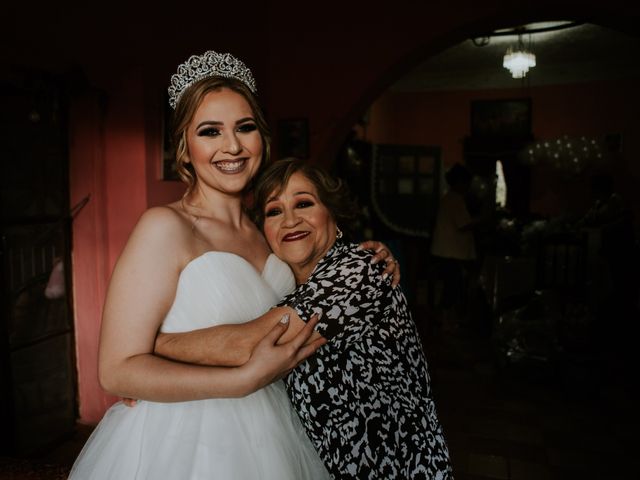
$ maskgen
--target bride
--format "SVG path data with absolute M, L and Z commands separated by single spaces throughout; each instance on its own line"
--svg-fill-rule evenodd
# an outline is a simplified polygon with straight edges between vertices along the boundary
M 173 76 L 169 90 L 171 106 L 175 109 L 174 132 L 178 170 L 188 189 L 180 201 L 145 211 L 134 229 L 114 269 L 104 306 L 99 355 L 99 375 L 102 388 L 118 396 L 144 399 L 133 409 L 119 402 L 109 409 L 74 463 L 69 479 L 274 479 L 282 480 L 323 479 L 329 477 L 292 409 L 280 378 L 323 344 L 323 340 L 309 342 L 314 322 L 286 343 L 278 342 L 288 327 L 286 317 L 257 345 L 247 362 L 239 367 L 209 367 L 175 362 L 152 354 L 157 332 L 182 332 L 224 323 L 243 323 L 264 313 L 295 287 L 290 269 L 271 252 L 265 240 L 245 212 L 242 201 L 254 178 L 269 160 L 269 132 L 255 96 L 255 82 L 249 69 L 235 57 L 210 51 L 188 59 Z

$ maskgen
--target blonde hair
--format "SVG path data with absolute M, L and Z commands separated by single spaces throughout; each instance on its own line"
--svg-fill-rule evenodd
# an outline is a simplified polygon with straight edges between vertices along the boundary
M 197 179 L 193 166 L 187 160 L 188 155 L 187 130 L 198 108 L 208 93 L 226 88 L 243 96 L 251 108 L 263 145 L 263 153 L 260 167 L 254 178 L 258 177 L 260 173 L 270 162 L 270 147 L 271 137 L 267 122 L 255 96 L 245 84 L 237 79 L 213 76 L 203 79 L 188 87 L 181 96 L 173 115 L 172 130 L 172 138 L 176 154 L 176 169 L 180 178 L 187 186 L 184 196 L 188 196 L 194 189 Z M 252 189 L 253 185 L 253 180 L 247 185 L 246 190 Z

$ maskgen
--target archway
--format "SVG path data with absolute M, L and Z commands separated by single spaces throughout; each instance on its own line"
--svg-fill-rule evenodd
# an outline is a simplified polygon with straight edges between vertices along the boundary
M 540 86 L 519 82 L 512 88 L 494 88 L 492 93 L 458 95 L 455 108 L 448 108 L 447 100 L 454 96 L 444 93 L 431 93 L 424 102 L 419 103 L 404 99 L 404 107 L 397 107 L 390 98 L 384 98 L 393 82 L 402 77 L 401 73 L 414 68 L 422 61 L 434 58 L 487 28 L 504 28 L 520 24 L 514 21 L 530 21 L 532 17 L 525 15 L 512 15 L 510 22 L 502 18 L 469 26 L 458 32 L 451 32 L 426 46 L 416 49 L 411 57 L 399 60 L 396 66 L 381 76 L 377 85 L 372 87 L 366 92 L 348 120 L 335 128 L 343 129 L 342 138 L 355 127 L 363 129 L 358 123 L 374 105 L 378 115 L 394 109 L 413 112 L 408 116 L 415 121 L 418 105 L 424 106 L 427 101 L 431 102 L 431 111 L 423 111 L 425 116 L 439 119 L 439 135 L 453 124 L 459 125 L 446 141 L 449 147 L 443 149 L 443 167 L 440 172 L 457 161 L 465 162 L 464 138 L 468 135 L 470 119 L 469 104 L 474 98 L 487 99 L 507 99 L 513 97 L 529 97 L 533 87 L 547 90 L 544 96 L 537 95 L 534 107 L 540 112 L 546 111 L 545 115 L 534 119 L 533 132 L 537 138 L 560 140 L 565 133 L 572 137 L 584 134 L 590 138 L 610 136 L 612 141 L 620 138 L 619 132 L 630 130 L 631 108 L 612 111 L 604 109 L 603 104 L 622 106 L 624 92 L 631 93 L 632 89 L 628 85 L 616 93 L 611 86 L 605 87 L 614 95 L 607 100 L 596 101 L 588 108 L 581 98 L 595 98 L 594 91 L 583 78 L 565 95 L 560 87 Z M 532 200 L 535 212 L 547 215 L 556 215 L 563 212 L 579 213 L 588 206 L 588 178 L 584 172 L 580 178 L 560 175 L 547 169 L 536 169 L 535 178 L 527 178 L 528 173 L 515 173 L 521 183 L 516 190 L 527 193 L 520 196 L 515 203 L 521 213 L 530 213 Z M 424 280 L 420 276 L 425 267 L 424 260 L 428 251 L 428 239 L 411 235 L 387 225 L 388 229 L 371 232 L 374 238 L 390 238 L 392 243 L 402 237 L 404 252 L 399 252 L 397 256 L 406 258 L 405 280 L 413 300 L 425 295 Z M 420 137 L 403 132 L 372 139 L 365 138 L 369 143 L 425 145 Z M 630 163 L 638 147 L 627 143 L 626 160 L 630 175 L 625 175 L 625 170 L 617 172 L 621 179 L 637 177 L 637 167 Z M 625 20 L 602 17 L 598 24 L 625 35 L 628 31 Z M 590 124 L 585 121 L 595 112 L 602 112 L 607 121 Z M 392 123 L 400 130 L 406 127 L 395 110 Z M 445 115 L 448 110 L 464 110 L 464 118 L 460 115 L 448 119 Z M 336 154 L 329 158 L 337 158 L 334 169 L 344 157 Z M 425 144 L 431 146 L 443 143 L 441 138 Z M 543 186 L 545 179 L 553 179 L 552 187 Z M 564 113 L 553 117 L 548 113 L 555 109 Z M 628 96 L 632 103 L 638 105 L 637 96 Z M 369 197 L 367 202 L 372 212 L 375 206 Z M 601 85 L 597 90 L 600 97 L 605 90 Z M 389 128 L 379 127 L 379 131 L 390 132 Z M 423 124 L 431 128 L 435 128 L 433 122 Z M 428 298 L 419 301 L 427 307 Z M 503 68 L 496 61 L 495 70 Z M 535 188 L 531 194 L 526 192 L 527 188 Z M 434 139 L 427 132 L 424 137 Z M 572 121 L 573 115 L 581 120 Z M 363 183 L 371 184 L 369 178 Z M 633 190 L 630 182 L 628 192 Z M 533 77 L 538 74 L 533 70 Z M 434 108 L 434 101 L 439 104 Z M 563 102 L 562 108 L 558 107 Z

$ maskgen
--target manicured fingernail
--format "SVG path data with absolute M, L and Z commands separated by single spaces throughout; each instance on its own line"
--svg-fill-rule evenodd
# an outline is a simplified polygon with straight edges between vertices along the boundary
M 363 250 L 363 247 L 360 245 L 358 245 L 356 250 L 358 251 Z
M 375 257 L 372 257 L 370 263 L 373 264 L 377 263 L 378 261 L 379 260 Z
M 318 316 L 318 320 L 320 320 L 322 318 L 323 314 L 322 310 L 321 312 L 320 310 L 317 315 Z
M 290 318 L 289 314 L 286 314 L 281 318 L 280 323 L 285 324 L 289 323 L 289 318 Z
M 388 276 L 388 275 L 387 273 L 383 273 L 382 278 L 384 280 L 386 280 Z

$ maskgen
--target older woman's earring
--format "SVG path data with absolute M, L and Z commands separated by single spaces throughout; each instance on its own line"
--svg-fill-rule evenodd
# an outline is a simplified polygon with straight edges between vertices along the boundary
M 339 227 L 335 227 L 337 228 L 336 233 L 336 237 L 337 239 L 341 239 L 343 237 L 343 233 L 340 229 Z

